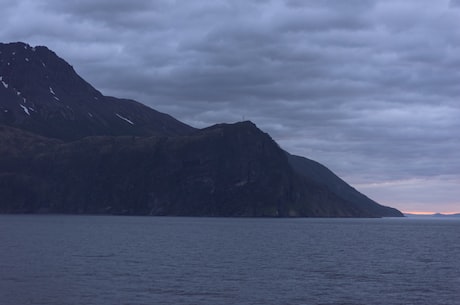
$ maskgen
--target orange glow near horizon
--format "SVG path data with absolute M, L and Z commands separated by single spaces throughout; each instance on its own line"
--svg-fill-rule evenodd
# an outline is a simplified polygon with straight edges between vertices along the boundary
M 460 212 L 435 212 L 417 211 L 401 211 L 405 214 L 425 215 L 431 215 L 439 213 L 441 214 L 448 215 L 459 214 Z

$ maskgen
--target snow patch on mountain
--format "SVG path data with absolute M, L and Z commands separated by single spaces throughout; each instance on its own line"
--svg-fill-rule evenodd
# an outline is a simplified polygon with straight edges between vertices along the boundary
M 127 122 L 132 125 L 134 125 L 134 123 L 130 120 L 127 118 L 122 116 L 117 113 L 115 113 L 116 116 L 121 119 Z
M 25 106 L 21 104 L 20 105 L 20 106 L 27 115 L 30 116 L 30 114 L 29 109 Z
M 7 90 L 8 88 L 9 87 L 7 83 L 3 81 L 3 76 L 0 76 L 0 81 Z

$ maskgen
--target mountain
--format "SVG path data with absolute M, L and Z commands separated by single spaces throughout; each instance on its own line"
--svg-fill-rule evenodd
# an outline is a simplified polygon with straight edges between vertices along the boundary
M 435 217 L 444 218 L 456 218 L 460 217 L 460 213 L 450 214 L 437 213 L 429 214 L 420 214 L 408 213 L 404 213 L 405 216 L 410 217 L 417 217 L 422 218 L 427 217 L 431 218 Z
M 381 206 L 358 192 L 320 164 L 304 158 L 289 155 L 279 147 L 273 139 L 250 122 L 241 122 L 233 124 L 219 124 L 202 129 L 196 129 L 134 101 L 124 100 L 104 96 L 78 76 L 70 66 L 45 47 L 33 47 L 20 43 L 0 45 L 0 107 L 1 111 L 0 134 L 0 213 L 59 213 L 152 215 L 286 217 L 366 217 L 403 216 L 395 209 Z
M 438 213 L 434 216 L 447 217 L 460 217 L 460 213 L 450 214 L 442 214 Z
M 6 44 L 0 43 L 0 124 L 16 127 L 49 137 L 67 140 L 73 140 L 92 135 L 166 135 L 171 136 L 188 134 L 195 129 L 166 114 L 158 112 L 135 101 L 104 96 L 79 76 L 69 64 L 45 47 L 32 47 L 23 43 L 12 43 Z
M 323 165 L 315 161 L 303 157 L 287 154 L 289 162 L 295 171 L 309 181 L 321 185 L 326 186 L 329 191 L 339 197 L 345 200 L 358 209 L 363 209 L 371 211 L 377 215 L 385 215 L 390 216 L 399 214 L 397 210 L 389 210 L 389 208 L 381 205 L 359 192 L 344 181 Z
M 366 217 L 399 216 L 398 211 L 383 207 L 378 210 L 346 200 L 330 190 L 326 185 L 299 175 L 291 168 L 286 154 L 267 134 L 262 132 L 252 122 L 242 122 L 234 124 L 220 124 L 196 131 L 190 135 L 169 137 L 165 136 L 138 137 L 130 136 L 105 136 L 91 137 L 69 142 L 44 137 L 6 126 L 0 127 L 0 192 L 2 196 L 1 213 L 34 213 L 47 212 L 60 213 L 152 215 L 215 216 L 326 217 Z

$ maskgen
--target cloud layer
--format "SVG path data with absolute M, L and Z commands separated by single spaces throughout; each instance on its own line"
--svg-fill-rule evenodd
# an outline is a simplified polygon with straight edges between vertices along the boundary
M 4 26 L 0 28 L 0 37 L 5 41 L 24 41 L 34 45 L 47 45 L 72 64 L 81 75 L 105 94 L 135 99 L 197 127 L 202 127 L 219 122 L 231 122 L 249 118 L 271 135 L 288 151 L 320 161 L 378 201 L 406 210 L 456 211 L 460 210 L 460 168 L 460 32 L 460 1 L 404 0 L 284 0 L 202 0 L 177 2 L 172 0 L 139 0 L 134 2 L 115 0 L 42 1 L 20 0 L 6 4 L 0 13 Z

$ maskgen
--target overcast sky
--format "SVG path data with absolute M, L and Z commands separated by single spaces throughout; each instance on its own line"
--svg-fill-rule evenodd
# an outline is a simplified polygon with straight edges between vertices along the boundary
M 460 0 L 182 0 L 1 0 L 0 21 L 0 41 L 5 42 L 21 41 L 34 45 L 46 45 L 71 64 L 81 76 L 107 95 L 135 99 L 160 111 L 166 112 L 195 127 L 204 127 L 215 123 L 251 120 L 268 133 L 287 151 L 321 162 L 358 189 L 380 203 L 408 211 L 460 212 Z

